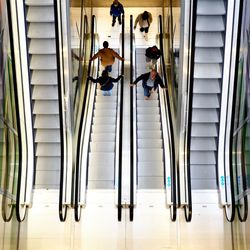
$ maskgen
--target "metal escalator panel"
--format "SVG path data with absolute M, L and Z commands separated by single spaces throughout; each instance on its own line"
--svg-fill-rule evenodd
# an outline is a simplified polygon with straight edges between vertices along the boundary
M 222 0 L 211 1 L 203 0 L 198 0 L 197 5 L 196 37 L 195 44 L 194 71 L 193 95 L 192 108 L 191 142 L 190 151 L 191 181 L 193 189 L 217 189 L 216 179 L 217 149 L 219 117 L 222 83 L 222 73 L 224 53 L 225 20 L 226 10 L 226 3 Z
M 239 220 L 243 222 L 247 221 L 249 217 L 249 192 L 250 182 L 249 175 L 250 177 L 249 160 L 250 146 L 249 113 L 249 95 L 250 91 L 249 84 L 250 84 L 249 69 L 250 52 L 249 41 L 248 22 L 249 24 L 249 2 L 245 2 L 241 4 L 240 14 L 240 19 L 238 27 L 238 35 L 236 49 L 236 61 L 234 85 L 234 99 L 232 112 L 233 114 L 231 122 L 232 130 L 230 135 L 232 146 L 230 151 L 232 159 L 231 163 L 234 175 L 235 199 L 235 203 Z
M 30 0 L 25 0 L 26 9 L 27 34 L 27 38 L 29 42 L 29 47 L 28 52 L 30 60 L 29 68 L 30 70 L 32 93 L 35 142 L 36 169 L 35 188 L 59 188 L 59 183 L 58 172 L 60 168 L 61 146 L 59 119 L 58 88 L 56 51 L 55 30 L 54 5 L 54 1 Z
M 2 74 L 0 74 L 0 192 L 2 197 L 1 201 L 2 212 L 1 214 L 4 221 L 6 222 L 11 220 L 16 204 L 17 186 L 18 172 L 18 168 L 20 164 L 20 137 L 19 133 L 20 129 L 20 125 L 17 113 L 18 109 L 17 104 L 17 94 L 15 74 L 14 75 L 13 70 L 14 66 L 12 65 L 13 59 L 12 61 L 11 54 L 3 54 L 3 60 L 0 66 L 0 70 Z M 10 51 L 14 48 L 12 48 L 7 51 Z

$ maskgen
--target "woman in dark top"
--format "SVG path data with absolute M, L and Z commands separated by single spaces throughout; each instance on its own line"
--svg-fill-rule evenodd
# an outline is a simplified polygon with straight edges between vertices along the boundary
M 111 96 L 112 94 L 112 89 L 114 85 L 113 82 L 118 82 L 122 77 L 122 75 L 118 76 L 118 78 L 113 78 L 108 75 L 108 71 L 103 69 L 102 76 L 96 79 L 92 78 L 93 77 L 88 77 L 88 81 L 89 80 L 95 83 L 99 83 L 103 92 L 103 96 Z
M 141 75 L 131 84 L 130 85 L 131 87 L 136 85 L 137 83 L 138 82 L 142 80 L 142 86 L 144 89 L 144 94 L 145 100 L 148 100 L 153 92 L 157 90 L 159 84 L 161 88 L 166 88 L 166 85 L 165 87 L 161 78 L 155 69 L 152 69 L 151 72 L 146 73 Z

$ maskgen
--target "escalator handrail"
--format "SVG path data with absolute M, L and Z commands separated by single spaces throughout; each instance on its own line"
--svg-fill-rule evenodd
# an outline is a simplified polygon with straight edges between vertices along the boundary
M 233 96 L 232 105 L 232 111 L 236 110 L 237 89 L 239 66 L 240 53 L 241 35 L 241 30 L 243 19 L 243 0 L 241 0 L 239 4 L 239 14 L 237 38 L 236 44 L 235 67 Z M 229 143 L 229 157 L 230 175 L 230 179 L 233 180 L 233 139 L 235 133 L 234 128 L 234 119 L 235 119 L 234 115 L 231 116 L 231 123 Z M 244 212 L 242 217 L 240 210 L 239 205 L 237 207 L 237 211 L 238 217 L 241 222 L 245 222 L 247 220 L 248 214 L 248 201 L 247 194 L 245 194 L 243 198 L 244 198 Z M 242 170 L 242 178 L 243 190 L 247 190 L 247 178 L 245 170 L 244 172 L 245 156 L 245 152 L 244 147 L 245 141 L 243 138 L 242 143 L 243 148 L 242 146 L 243 151 L 241 155 L 243 160 L 241 164 Z M 230 182 L 231 186 L 231 198 L 233 205 L 234 212 L 233 213 L 231 217 L 232 218 L 227 218 L 231 223 L 234 219 L 235 210 L 235 206 L 236 200 L 235 202 L 234 182 L 232 181 Z M 247 105 L 248 99 L 247 101 L 247 97 L 243 105 Z M 232 113 L 233 114 L 236 112 L 232 112 Z M 237 182 L 237 177 L 236 180 Z
M 17 189 L 16 216 L 18 221 L 21 222 L 25 219 L 28 205 L 26 204 L 21 204 L 21 191 L 23 185 L 24 187 L 23 189 L 25 193 L 24 195 L 24 199 L 27 199 L 26 198 L 29 194 L 27 196 L 27 182 L 29 181 L 27 175 L 25 177 L 25 183 L 23 183 L 22 179 L 23 171 L 22 167 L 20 164 L 19 169 L 17 185 Z M 26 52 L 26 56 L 28 69 L 28 73 L 29 91 L 29 102 L 30 110 L 32 110 L 32 97 L 31 84 L 30 86 L 31 80 L 30 66 L 29 53 L 27 48 Z M 25 38 L 26 45 L 29 45 L 27 31 L 28 27 L 26 21 L 24 25 Z M 35 164 L 35 143 L 33 139 L 32 148 L 33 148 L 32 165 L 33 167 Z M 27 15 L 26 7 L 24 1 L 23 4 L 24 17 L 28 16 Z M 30 164 L 29 160 L 28 160 L 25 165 L 26 169 L 26 174 L 29 169 L 28 165 Z M 32 118 L 32 114 L 30 112 L 31 116 L 31 127 L 34 128 L 34 122 Z M 25 135 L 26 137 L 26 141 L 28 140 L 29 136 L 27 135 L 28 131 L 26 127 L 26 131 Z M 32 134 L 32 138 L 34 138 L 34 130 L 32 129 L 33 130 L 28 132 Z M 29 152 L 25 152 L 28 158 Z M 35 173 L 31 174 L 34 178 L 35 174 Z M 22 214 L 21 211 L 23 208 L 24 212 Z M 32 183 L 32 185 L 34 180 L 33 178 Z M 26 146 L 27 146 L 28 149 L 28 143 Z M 27 118 L 26 116 L 25 121 Z M 22 202 L 26 203 L 25 201 Z M 21 164 L 23 164 L 22 161 Z M 28 151 L 30 150 L 25 150 Z
M 78 203 L 79 195 L 80 175 L 80 158 L 81 152 L 80 154 L 81 148 L 81 131 L 83 131 L 84 121 L 84 117 L 88 107 L 87 106 L 87 95 L 89 87 L 89 81 L 87 78 L 86 83 L 86 87 L 84 93 L 83 101 L 82 106 L 82 110 L 80 120 L 79 130 L 78 134 L 76 152 L 76 161 L 75 182 L 75 197 L 74 201 L 75 211 L 75 220 L 78 221 L 80 220 L 80 216 L 78 208 L 79 204 Z M 96 20 L 95 15 L 92 15 L 91 24 L 91 41 L 90 58 L 92 58 L 94 50 L 95 36 L 94 38 L 95 32 L 95 24 Z M 92 62 L 93 61 L 89 60 L 88 71 L 87 75 L 89 76 L 91 72 L 91 68 Z M 87 172 L 87 167 L 86 170 Z
M 67 206 L 64 206 L 63 203 L 64 196 L 63 193 L 64 185 L 63 178 L 64 180 L 65 162 L 65 158 L 64 151 L 65 147 L 64 130 L 65 128 L 63 118 L 63 112 L 64 107 L 63 103 L 64 99 L 62 95 L 63 87 L 63 83 L 61 77 L 61 72 L 62 68 L 61 67 L 60 60 L 62 55 L 61 55 L 60 51 L 62 51 L 62 44 L 59 43 L 60 39 L 59 39 L 61 35 L 59 30 L 59 26 L 60 24 L 58 19 L 59 17 L 57 0 L 54 0 L 55 31 L 56 53 L 57 74 L 58 92 L 59 117 L 60 131 L 60 140 L 61 144 L 60 151 L 60 182 L 59 189 L 60 187 L 59 194 L 59 217 L 60 221 L 65 221 L 67 216 Z
M 133 109 L 134 102 L 133 93 L 133 88 L 130 88 L 130 142 L 131 140 L 130 147 L 130 203 L 129 207 L 130 211 L 130 221 L 133 221 L 134 211 L 134 166 L 134 138 L 135 140 L 133 125 L 134 118 Z M 134 53 L 133 34 L 134 36 L 133 29 L 133 17 L 134 16 L 130 15 L 130 83 L 134 82 L 133 81 L 133 77 L 134 71 L 133 66 L 134 68 L 134 61 L 133 59 Z
M 171 145 L 169 145 L 170 149 L 171 161 L 171 166 L 169 167 L 172 167 L 171 176 L 172 180 L 171 181 L 172 199 L 173 203 L 172 207 L 173 209 L 173 213 L 170 220 L 175 221 L 176 219 L 176 212 L 177 208 L 176 199 L 177 201 L 176 192 L 177 192 L 176 185 L 176 165 L 175 148 L 175 144 L 173 124 L 172 115 L 170 104 L 169 90 L 170 89 L 166 88 L 165 95 L 165 106 L 167 110 L 168 116 L 165 118 L 168 119 L 169 129 L 171 141 Z M 166 85 L 167 83 L 167 75 L 165 65 L 164 55 L 163 36 L 162 17 L 163 16 L 159 15 L 159 19 L 160 39 L 160 50 L 162 53 L 161 60 L 161 64 L 163 71 L 163 78 Z
M 190 222 L 192 218 L 192 199 L 191 178 L 190 159 L 191 137 L 192 117 L 193 111 L 192 107 L 193 99 L 194 74 L 194 69 L 195 47 L 196 32 L 197 12 L 197 0 L 193 1 L 193 3 L 192 14 L 189 19 L 189 23 L 190 33 L 191 39 L 189 39 L 189 45 L 188 47 L 190 48 L 189 55 L 190 64 L 189 65 L 189 74 L 188 79 L 189 84 L 187 96 L 188 96 L 187 113 L 188 113 L 187 124 L 185 139 L 185 144 L 186 164 L 185 162 L 186 168 L 186 185 L 187 189 L 186 192 L 188 196 L 187 204 L 184 205 L 185 218 L 187 222 Z
M 119 137 L 119 150 L 118 165 L 119 163 L 118 170 L 118 221 L 121 221 L 122 215 L 122 151 L 123 131 L 123 103 L 124 83 L 124 78 L 123 76 L 121 79 L 121 85 L 120 108 L 120 118 Z M 124 15 L 122 15 L 122 58 L 124 58 L 124 34 L 125 30 Z M 121 70 L 121 74 L 124 76 L 124 61 L 122 61 Z
M 20 217 L 20 213 L 18 211 L 20 203 L 21 179 L 22 173 L 21 175 L 22 167 L 21 169 L 22 163 L 22 144 L 20 135 L 21 135 L 20 115 L 18 101 L 18 89 L 17 85 L 16 66 L 14 48 L 13 29 L 11 8 L 10 1 L 7 1 L 6 7 L 7 6 L 8 23 L 10 42 L 10 48 L 12 64 L 12 68 L 14 92 L 14 97 L 16 105 L 16 112 L 17 128 L 17 132 L 18 150 L 19 159 L 18 166 L 18 178 L 16 204 L 17 202 L 16 210 L 17 221 L 22 221 Z M 6 218 L 8 222 L 11 218 Z

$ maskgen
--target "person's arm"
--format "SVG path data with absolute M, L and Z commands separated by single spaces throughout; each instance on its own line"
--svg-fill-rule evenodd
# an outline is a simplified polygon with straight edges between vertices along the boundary
M 91 82 L 95 83 L 99 82 L 99 78 L 95 79 L 94 78 L 89 76 L 87 79 L 88 80 L 93 81 Z
M 154 90 L 156 90 L 158 86 L 159 84 L 161 88 L 166 88 L 166 86 L 164 86 L 163 82 L 160 76 L 158 75 L 156 79 L 155 78 L 156 85 L 155 83 Z
M 135 85 L 141 80 L 143 80 L 146 74 L 143 74 L 141 75 L 137 78 L 136 79 L 134 82 L 130 84 L 130 86 L 134 86 Z
M 120 4 L 121 12 L 123 15 L 124 13 L 124 9 L 122 4 Z
M 123 59 L 118 53 L 113 50 L 112 49 L 113 56 L 122 61 L 124 61 L 124 57 Z
M 114 78 L 110 77 L 111 81 L 114 82 L 118 82 L 123 76 L 124 75 L 120 75 L 116 78 Z
M 110 8 L 110 13 L 111 17 L 113 13 L 112 6 L 113 8 L 113 3 Z
M 135 30 L 137 26 L 137 24 L 139 21 L 140 15 L 138 15 L 135 21 L 134 28 Z
M 151 24 L 153 20 L 152 15 L 153 14 L 149 13 L 149 23 Z
M 98 51 L 94 56 L 93 54 L 92 58 L 90 58 L 90 61 L 92 61 L 99 57 L 100 52 Z

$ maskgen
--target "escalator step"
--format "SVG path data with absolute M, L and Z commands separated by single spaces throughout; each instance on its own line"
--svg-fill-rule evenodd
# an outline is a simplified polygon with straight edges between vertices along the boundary
M 33 70 L 55 70 L 57 69 L 56 60 L 56 55 L 33 55 L 31 56 L 30 69 Z
M 59 115 L 51 114 L 53 115 L 39 115 L 39 114 L 35 116 L 34 123 L 34 128 L 37 129 L 58 129 L 60 128 L 59 123 Z
M 55 39 L 36 39 L 32 38 L 30 42 L 29 51 L 30 54 L 44 54 L 42 55 L 51 54 L 56 54 L 56 48 Z
M 46 39 L 44 38 L 48 39 L 51 38 L 51 39 L 55 38 L 55 27 L 54 23 L 30 23 L 28 27 L 28 38 L 35 39 L 35 38 Z
M 55 157 L 56 156 L 60 156 L 61 153 L 60 148 L 60 143 L 40 143 L 36 145 L 36 156 L 51 156 Z
M 159 148 L 159 149 L 163 148 L 163 143 L 161 139 L 138 139 L 138 148 Z
M 201 138 L 203 137 L 199 138 L 195 137 L 191 139 L 191 150 L 194 151 L 216 151 L 217 149 L 217 140 L 214 138 Z
M 221 84 L 220 80 L 216 79 L 194 79 L 194 86 L 193 93 L 202 94 L 218 93 L 218 95 L 221 91 Z
M 25 0 L 25 4 L 29 6 L 53 6 L 54 4 L 53 0 Z
M 194 78 L 206 79 L 210 79 L 213 78 L 218 79 L 222 78 L 222 65 L 218 64 L 204 64 L 206 63 L 201 64 L 195 63 L 194 70 Z
M 57 129 L 36 129 L 35 136 L 35 142 L 38 143 L 60 143 L 60 131 Z
M 32 7 L 32 6 L 28 8 L 27 16 L 26 18 L 27 22 L 34 22 L 38 23 L 43 22 L 47 23 L 54 22 L 54 7 L 52 6 L 50 7 L 46 6 Z
M 218 135 L 218 128 L 216 124 L 210 123 L 194 123 L 196 124 L 192 124 L 191 136 L 194 137 L 217 137 Z
M 137 122 L 137 130 L 160 130 L 161 128 L 161 123 L 159 122 Z
M 218 111 L 215 109 L 199 109 L 195 108 L 193 111 L 192 120 L 193 123 L 217 123 L 219 122 Z
M 220 106 L 220 104 L 219 95 L 215 94 L 194 94 L 193 96 L 193 100 L 192 107 L 195 108 L 219 108 Z
M 201 165 L 203 164 L 208 165 L 212 165 L 216 164 L 217 161 L 216 158 L 217 153 L 215 152 L 210 151 L 210 152 L 195 151 L 191 151 L 190 162 L 191 165 L 196 164 Z
M 156 161 L 163 161 L 163 154 L 162 150 L 156 149 L 138 149 L 138 162 Z
M 197 16 L 196 32 L 197 31 L 209 31 L 207 32 L 214 31 L 219 31 L 221 32 L 225 30 L 225 24 L 222 16 Z
M 224 42 L 222 33 L 220 32 L 201 32 L 197 31 L 196 34 L 196 39 L 195 46 L 198 47 L 209 47 L 207 48 L 215 47 L 220 48 L 224 46 Z
M 211 4 L 211 0 L 199 0 L 197 3 L 197 14 L 200 15 L 224 15 L 226 14 L 226 10 L 224 1 L 222 0 L 213 0 Z
M 34 70 L 33 72 L 32 70 L 31 80 L 31 84 L 34 85 L 57 85 L 57 71 L 55 70 Z
M 32 95 L 32 99 L 35 100 L 58 100 L 58 87 L 55 85 L 44 85 L 46 86 L 39 85 L 35 85 L 33 88 Z
M 59 112 L 58 101 L 54 100 L 44 100 L 46 101 L 40 100 L 36 100 L 34 103 L 33 110 L 33 114 L 51 114 L 59 114 Z
M 195 63 L 222 63 L 223 61 L 223 54 L 221 49 L 219 48 L 195 48 Z

